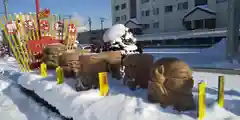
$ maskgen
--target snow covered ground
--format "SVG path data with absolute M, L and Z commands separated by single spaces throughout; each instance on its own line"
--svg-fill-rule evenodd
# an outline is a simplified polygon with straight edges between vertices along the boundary
M 99 90 L 92 90 L 85 92 L 75 92 L 72 83 L 75 81 L 68 79 L 63 85 L 57 85 L 53 74 L 46 78 L 42 78 L 38 75 L 34 74 L 25 74 L 18 78 L 18 83 L 27 88 L 36 92 L 40 96 L 46 100 L 60 111 L 61 114 L 67 117 L 73 117 L 74 120 L 133 120 L 137 119 L 144 120 L 149 120 L 147 119 L 156 120 L 163 119 L 169 120 L 173 120 L 177 119 L 182 120 L 193 120 L 197 119 L 197 111 L 191 111 L 187 112 L 179 113 L 171 109 L 172 108 L 163 109 L 157 104 L 151 104 L 147 102 L 146 95 L 146 90 L 130 91 L 126 86 L 122 86 L 119 81 L 117 81 L 110 79 L 110 88 L 111 86 L 110 96 L 104 97 L 99 96 Z M 207 83 L 207 91 L 206 95 L 207 109 L 207 113 L 206 120 L 235 120 L 240 119 L 238 116 L 240 115 L 240 89 L 237 83 L 240 76 L 229 75 L 225 75 L 226 79 L 225 92 L 225 109 L 221 109 L 216 105 L 217 93 L 217 74 L 203 73 L 197 72 L 199 73 L 194 73 L 194 79 L 196 80 L 193 91 L 196 99 L 197 99 L 197 83 L 201 80 L 205 80 Z
M 17 70 L 17 69 L 13 67 L 15 65 L 13 61 L 12 62 L 10 61 L 6 62 L 6 60 L 0 60 L 1 71 L 0 72 L 0 119 L 3 120 L 62 120 L 62 118 L 58 115 L 54 113 L 53 113 L 45 107 L 36 102 L 21 92 L 19 85 L 16 84 L 14 80 L 18 80 L 17 79 L 21 74 L 13 72 Z M 3 71 L 4 68 L 4 73 Z
M 61 114 L 66 117 L 71 117 L 75 120 L 158 120 L 162 119 L 167 120 L 197 120 L 197 111 L 189 111 L 180 113 L 171 109 L 171 107 L 164 109 L 159 106 L 159 104 L 151 104 L 147 102 L 146 95 L 146 90 L 131 91 L 125 86 L 121 85 L 119 81 L 114 80 L 109 77 L 110 89 L 110 95 L 106 97 L 99 96 L 99 90 L 91 90 L 83 92 L 76 92 L 73 87 L 75 82 L 74 80 L 70 79 L 65 80 L 65 83 L 61 85 L 56 84 L 54 72 L 50 72 L 49 77 L 45 78 L 40 77 L 37 73 L 20 73 L 14 60 L 9 58 L 7 59 L 0 59 L 0 69 L 3 73 L 2 79 L 0 78 L 0 115 L 5 115 L 5 120 L 14 120 L 14 117 L 23 120 L 45 120 L 49 119 L 53 120 L 57 119 L 61 119 L 59 116 L 50 112 L 44 107 L 36 103 L 25 95 L 23 95 L 16 84 L 17 83 L 30 90 L 32 90 L 49 103 L 57 108 Z M 240 120 L 240 89 L 238 84 L 239 82 L 240 76 L 236 75 L 225 75 L 225 105 L 224 109 L 220 108 L 216 105 L 217 93 L 217 78 L 219 74 L 215 74 L 200 72 L 194 72 L 194 78 L 195 82 L 193 90 L 194 98 L 197 99 L 197 85 L 199 81 L 203 80 L 207 82 L 206 95 L 207 111 L 206 120 Z M 226 67 L 233 66 L 240 69 L 240 64 L 233 65 L 224 61 L 223 54 L 224 50 L 219 48 L 226 43 L 222 42 L 211 48 L 204 50 L 196 50 L 190 53 L 185 53 L 189 50 L 181 50 L 183 51 L 176 50 L 171 54 L 167 53 L 163 54 L 156 53 L 159 51 L 154 51 L 155 58 L 170 56 L 177 57 L 184 60 L 192 66 L 202 65 L 209 66 L 218 66 L 222 67 L 225 63 Z M 8 109 L 4 108 L 4 104 L 1 103 L 3 100 L 7 101 Z M 9 74 L 9 71 L 14 71 L 14 74 Z M 218 62 L 224 62 L 220 64 L 215 64 Z M 10 112 L 10 116 L 6 114 Z M 214 53 L 213 51 L 217 52 L 219 53 Z M 144 50 L 148 52 L 150 51 Z
M 13 114 L 9 116 L 6 116 L 8 112 L 5 108 L 0 106 L 0 110 L 4 109 L 4 111 L 0 111 L 1 115 L 5 115 L 6 119 L 11 120 L 11 116 L 23 120 L 32 120 L 31 117 L 37 118 L 40 120 L 53 119 L 61 119 L 56 115 L 46 113 L 47 109 L 36 104 L 32 100 L 21 94 L 18 87 L 9 81 L 14 81 L 31 90 L 33 90 L 41 97 L 57 108 L 62 115 L 66 117 L 71 117 L 75 120 L 150 120 L 157 120 L 161 119 L 170 120 L 197 120 L 197 111 L 192 111 L 179 113 L 171 109 L 171 107 L 164 109 L 157 104 L 151 104 L 147 102 L 146 95 L 146 90 L 131 91 L 125 86 L 121 85 L 119 81 L 112 80 L 109 76 L 110 90 L 110 95 L 106 97 L 101 97 L 98 90 L 91 90 L 83 92 L 75 92 L 73 85 L 75 81 L 68 78 L 63 85 L 57 85 L 54 76 L 54 72 L 50 72 L 49 77 L 45 78 L 40 77 L 37 73 L 23 73 L 15 72 L 11 75 L 6 71 L 12 70 L 13 66 L 15 66 L 14 61 L 6 63 L 6 60 L 1 60 L 1 69 L 5 72 L 4 76 L 9 78 L 9 80 L 4 78 L 0 79 L 0 84 L 1 92 L 0 100 L 4 99 L 4 95 L 7 96 L 7 100 L 12 108 L 9 112 Z M 206 120 L 238 120 L 240 115 L 240 89 L 237 84 L 240 76 L 234 75 L 223 75 L 226 77 L 225 92 L 225 109 L 220 108 L 216 105 L 217 93 L 217 76 L 221 74 L 214 74 L 198 72 L 194 74 L 195 83 L 193 91 L 196 99 L 197 99 L 197 83 L 204 79 L 207 83 L 206 97 L 207 107 L 207 111 Z M 7 89 L 9 95 L 5 95 L 3 91 Z
M 240 68 L 240 64 L 233 64 L 225 60 L 226 46 L 226 39 L 223 39 L 218 43 L 209 48 L 201 49 L 189 49 L 185 48 L 177 49 L 145 49 L 144 52 L 146 53 L 150 53 L 154 55 L 156 59 L 164 57 L 176 57 L 185 61 L 191 66 L 194 67 L 204 67 L 219 68 L 238 69 Z

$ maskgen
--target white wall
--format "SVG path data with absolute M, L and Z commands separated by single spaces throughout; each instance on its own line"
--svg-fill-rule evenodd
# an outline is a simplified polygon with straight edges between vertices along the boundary
M 189 21 L 194 20 L 198 20 L 202 18 L 211 19 L 211 18 L 215 18 L 216 16 L 217 15 L 213 15 L 205 12 L 198 9 L 193 13 L 195 14 L 191 14 L 184 20 Z
M 185 15 L 195 7 L 194 4 L 194 0 L 150 0 L 150 2 L 149 3 L 141 4 L 141 0 L 137 0 L 137 19 L 139 23 L 144 24 L 149 24 L 150 28 L 143 31 L 145 33 L 155 33 L 164 32 L 179 31 L 186 30 L 182 24 L 182 20 L 184 16 Z M 220 28 L 222 27 L 226 27 L 227 26 L 228 14 L 227 16 L 228 7 L 227 2 L 220 3 L 216 4 L 216 0 L 208 0 L 208 8 L 216 12 L 216 26 Z M 129 21 L 129 13 L 130 11 L 129 0 L 111 0 L 113 5 L 112 4 L 113 18 L 113 24 L 115 24 L 115 17 L 117 16 L 121 16 L 125 14 L 127 15 L 127 19 L 126 21 L 122 21 L 118 22 L 124 24 L 128 19 Z M 177 10 L 178 3 L 182 3 L 187 1 L 188 3 L 188 9 L 186 10 Z M 115 10 L 115 6 L 116 4 L 120 5 L 125 2 L 127 4 L 127 8 L 124 10 L 120 10 L 116 12 L 114 12 Z M 164 9 L 166 5 L 173 5 L 173 11 L 169 13 L 165 13 Z M 140 12 L 144 10 L 150 10 L 150 16 L 142 16 Z M 159 9 L 159 15 L 153 15 L 153 8 L 155 8 L 158 7 Z M 153 28 L 153 23 L 155 22 L 158 21 L 160 27 L 158 28 Z M 194 16 L 195 15 L 191 16 L 194 17 Z
M 226 2 L 222 3 L 217 4 L 216 9 L 216 19 L 217 21 L 216 20 L 217 27 L 227 27 L 228 23 L 227 20 L 228 22 L 228 3 Z
M 179 1 L 173 0 L 165 0 L 165 2 L 164 6 L 171 5 L 173 6 L 173 11 L 168 13 L 165 13 L 164 11 L 164 7 L 163 9 L 164 17 L 165 25 L 164 32 L 175 31 L 180 31 L 185 29 L 183 25 L 182 24 L 182 20 L 185 14 L 187 14 L 188 10 L 179 10 L 177 9 L 178 5 L 178 3 L 181 3 L 191 1 L 189 0 L 177 0 Z M 191 7 L 188 3 L 188 7 L 191 8 Z
M 112 6 L 111 4 L 112 10 L 112 23 L 115 24 L 116 24 L 116 17 L 120 17 L 120 21 L 117 23 L 121 23 L 124 24 L 129 18 L 129 8 L 130 8 L 129 4 L 129 0 L 111 0 L 111 2 Z M 121 9 L 121 4 L 124 4 L 122 3 L 126 3 L 126 7 L 125 9 Z M 125 15 L 127 16 L 127 20 L 121 20 L 121 16 L 122 16 Z M 115 10 L 115 5 L 119 5 L 120 7 L 118 11 Z

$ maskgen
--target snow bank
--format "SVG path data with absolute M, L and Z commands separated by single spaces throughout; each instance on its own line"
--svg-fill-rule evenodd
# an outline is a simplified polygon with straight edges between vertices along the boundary
M 23 114 L 22 114 L 18 107 L 15 104 L 14 106 L 14 101 L 2 92 L 5 91 L 11 84 L 5 81 L 0 80 L 0 104 L 1 102 L 0 109 L 0 113 L 1 119 L 6 120 L 25 120 L 28 118 Z
M 67 84 L 57 85 L 54 76 L 52 76 L 48 78 L 43 78 L 38 75 L 34 74 L 25 74 L 21 76 L 20 76 L 18 80 L 18 83 L 24 87 L 30 90 L 32 90 L 38 95 L 45 100 L 50 104 L 57 108 L 62 115 L 70 118 L 74 116 L 74 114 L 79 114 L 75 112 L 78 112 L 84 108 L 84 105 L 90 104 L 94 101 L 100 100 L 100 99 L 104 97 L 99 96 L 99 92 L 94 90 L 86 92 L 76 92 L 71 86 Z M 68 80 L 69 83 L 72 80 Z
M 226 54 L 226 40 L 228 39 L 224 38 L 220 41 L 220 42 L 216 44 L 209 48 L 202 49 L 200 53 L 201 53 L 201 55 L 210 57 L 214 57 L 225 58 Z
M 224 37 L 220 42 L 216 44 L 209 48 L 199 49 L 158 49 L 154 50 L 150 49 L 145 49 L 144 52 L 146 53 L 150 53 L 157 59 L 164 57 L 175 57 L 185 61 L 186 62 L 192 67 L 200 67 L 198 66 L 205 67 L 210 67 L 219 66 L 221 68 L 226 68 L 231 65 L 231 66 L 235 66 L 233 64 L 227 63 L 225 59 L 226 45 L 226 40 Z M 203 59 L 198 59 L 200 58 L 205 58 Z M 225 63 L 225 65 L 222 64 Z
M 29 98 L 24 94 L 21 91 L 19 87 L 13 80 L 18 78 L 20 74 L 13 71 L 5 71 L 3 74 L 3 71 L 0 75 L 0 112 L 1 120 L 51 120 L 61 120 L 61 117 L 58 115 L 50 111 L 45 107 L 40 105 L 34 101 L 30 98 Z
M 20 76 L 17 82 L 24 87 L 28 89 L 33 91 L 58 109 L 60 113 L 66 117 L 71 117 L 75 120 L 113 120 L 117 119 L 122 120 L 133 120 L 137 119 L 144 120 L 149 120 L 147 119 L 156 120 L 160 119 L 173 120 L 177 119 L 184 120 L 193 120 L 197 119 L 197 111 L 191 111 L 187 112 L 179 113 L 175 111 L 170 108 L 165 109 L 161 108 L 158 104 L 151 104 L 147 102 L 146 97 L 146 90 L 138 90 L 134 92 L 129 90 L 126 86 L 122 86 L 119 81 L 110 80 L 110 95 L 106 97 L 101 97 L 98 90 L 91 90 L 83 92 L 76 92 L 73 87 L 74 80 L 68 78 L 65 83 L 61 85 L 57 85 L 55 79 L 54 74 L 50 74 L 48 78 L 43 78 L 36 74 L 31 73 L 27 73 Z M 216 75 L 211 74 L 199 73 L 194 73 L 194 79 L 196 79 L 194 91 L 195 99 L 197 96 L 197 80 L 206 80 L 209 85 L 207 91 L 211 90 L 216 93 L 207 92 L 207 103 L 208 103 L 206 120 L 222 120 L 228 118 L 234 118 L 240 115 L 240 107 L 238 108 L 236 107 L 240 105 L 240 97 L 236 94 L 226 95 L 226 104 L 225 109 L 219 108 L 216 106 L 214 106 L 215 101 L 217 98 L 217 92 L 216 92 L 217 82 Z M 240 76 L 235 76 L 228 75 L 226 83 L 226 90 L 233 89 L 238 86 L 231 86 L 238 80 Z M 227 100 L 238 101 L 236 102 L 231 102 L 231 103 Z M 221 117 L 215 113 L 221 113 Z M 233 80 L 232 82 L 227 82 L 227 81 Z M 232 79 L 228 80 L 229 76 Z
M 73 120 L 150 120 L 148 119 L 155 120 L 163 119 L 166 120 L 197 120 L 197 111 L 179 112 L 174 111 L 171 107 L 164 109 L 159 106 L 159 104 L 151 104 L 147 102 L 146 95 L 146 90 L 131 91 L 125 86 L 121 85 L 119 81 L 113 80 L 109 77 L 110 89 L 110 95 L 105 97 L 99 96 L 99 90 L 92 90 L 81 92 L 76 92 L 73 88 L 75 81 L 71 79 L 66 79 L 64 84 L 58 85 L 56 84 L 54 72 L 50 71 L 49 77 L 43 78 L 36 73 L 21 73 L 17 72 L 19 77 L 15 78 L 16 82 L 22 86 L 27 89 L 32 90 L 39 96 L 45 100 L 50 104 L 58 109 L 61 114 L 66 117 L 73 118 Z M 206 95 L 207 111 L 206 120 L 222 120 L 226 119 L 231 120 L 235 120 L 239 119 L 240 113 L 240 95 L 239 80 L 240 76 L 236 75 L 225 75 L 225 109 L 220 108 L 216 105 L 217 93 L 217 78 L 219 74 L 208 73 L 200 72 L 194 72 L 193 74 L 195 82 L 193 91 L 195 100 L 197 97 L 197 83 L 202 80 L 207 81 Z M 8 70 L 4 68 L 2 68 L 5 72 L 6 76 Z M 1 66 L 7 65 L 6 61 L 5 63 L 1 63 Z M 7 63 L 14 68 L 13 63 Z M 18 69 L 15 68 L 14 71 Z M 8 74 L 10 76 L 14 75 Z

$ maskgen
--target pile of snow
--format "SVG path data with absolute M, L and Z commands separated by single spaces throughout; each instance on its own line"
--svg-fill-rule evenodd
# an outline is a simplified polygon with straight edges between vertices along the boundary
M 54 72 L 50 71 L 49 76 L 43 79 L 38 73 L 19 73 L 17 68 L 14 68 L 17 63 L 13 61 L 9 61 L 5 60 L 0 60 L 1 69 L 5 71 L 5 76 L 14 76 L 18 75 L 17 79 L 12 77 L 8 77 L 10 78 L 20 85 L 30 90 L 32 90 L 38 95 L 45 100 L 50 104 L 58 109 L 61 114 L 66 117 L 73 118 L 73 120 L 133 120 L 137 119 L 144 120 L 157 120 L 161 119 L 168 120 L 197 120 L 197 111 L 179 112 L 175 111 L 170 107 L 165 109 L 161 108 L 159 104 L 154 104 L 148 103 L 146 98 L 147 92 L 141 89 L 136 91 L 130 91 L 127 87 L 122 85 L 119 81 L 114 80 L 109 77 L 110 91 L 110 95 L 105 97 L 99 96 L 99 90 L 93 90 L 78 92 L 75 91 L 74 87 L 75 81 L 72 79 L 65 79 L 65 84 L 57 85 Z M 224 109 L 218 107 L 216 103 L 217 97 L 217 89 L 218 81 L 217 77 L 224 74 L 218 74 L 199 72 L 194 72 L 193 75 L 195 81 L 193 91 L 195 100 L 197 97 L 197 87 L 198 83 L 202 80 L 206 81 L 207 85 L 206 92 L 206 101 L 207 105 L 206 120 L 222 120 L 226 119 L 231 120 L 235 120 L 239 119 L 240 113 L 240 94 L 239 81 L 240 75 L 225 75 L 225 105 Z M 44 116 L 49 116 L 44 113 L 37 112 L 38 114 L 31 113 L 30 108 L 28 108 L 28 114 L 32 114 L 36 117 L 40 113 Z M 9 71 L 9 65 L 16 75 L 7 75 L 7 71 Z M 20 94 L 14 91 L 15 92 L 11 94 L 17 98 L 19 96 L 14 93 Z M 0 84 L 1 90 L 7 88 L 1 87 L 5 84 L 1 84 L 1 79 Z M 22 106 L 18 108 L 23 110 Z M 19 100 L 22 104 L 23 100 Z M 24 105 L 24 106 L 32 107 L 28 105 Z M 28 101 L 27 98 L 23 101 Z
M 53 73 L 50 74 L 49 77 L 43 78 L 36 74 L 28 73 L 20 76 L 17 83 L 28 89 L 33 91 L 58 109 L 60 113 L 66 117 L 71 117 L 75 120 L 117 120 L 115 119 L 124 120 L 133 120 L 137 119 L 144 120 L 157 120 L 161 119 L 172 120 L 193 120 L 197 119 L 197 111 L 192 111 L 179 113 L 171 109 L 171 107 L 164 109 L 159 106 L 159 104 L 152 104 L 147 102 L 146 95 L 146 90 L 130 91 L 127 87 L 122 85 L 117 81 L 110 79 L 110 95 L 106 97 L 99 96 L 99 90 L 92 90 L 80 92 L 76 92 L 73 87 L 74 80 L 66 79 L 65 83 L 58 85 L 56 84 L 55 77 Z M 216 105 L 217 93 L 217 78 L 216 74 L 202 73 L 198 72 L 194 72 L 195 85 L 193 90 L 194 92 L 195 99 L 197 99 L 197 83 L 201 80 L 205 80 L 207 83 L 207 94 L 206 92 L 207 111 L 206 120 L 210 120 L 237 119 L 240 114 L 240 89 L 237 84 L 240 76 L 226 75 L 225 96 L 225 109 L 220 108 Z
M 45 107 L 37 103 L 33 100 L 29 98 L 29 97 L 22 93 L 18 85 L 13 81 L 14 79 L 16 80 L 19 73 L 14 74 L 14 72 L 7 72 L 5 71 L 4 73 L 0 74 L 0 112 L 1 120 L 51 120 L 62 120 L 62 118 L 58 115 L 54 113 L 53 113 Z
M 176 49 L 144 49 L 144 53 L 149 53 L 154 55 L 155 59 L 158 59 L 164 57 L 175 57 L 185 61 L 186 62 L 191 66 L 194 67 L 200 67 L 198 66 L 205 67 L 210 67 L 219 66 L 216 68 L 226 68 L 232 66 L 238 67 L 239 65 L 236 66 L 233 64 L 226 62 L 225 56 L 226 50 L 226 38 L 223 38 L 221 41 L 209 48 L 199 49 L 191 49 L 183 48 L 185 49 L 180 48 Z M 203 59 L 198 59 L 200 58 L 205 58 Z
M 218 43 L 209 48 L 202 49 L 200 53 L 202 54 L 200 55 L 211 57 L 218 57 L 220 59 L 225 58 L 226 54 L 226 44 L 227 40 L 226 38 L 222 38 L 222 40 Z
M 23 114 L 22 114 L 18 107 L 15 105 L 13 100 L 11 100 L 11 99 L 8 95 L 4 95 L 7 93 L 5 92 L 8 88 L 9 90 L 10 83 L 7 82 L 1 79 L 0 82 L 0 103 L 1 103 L 0 107 L 0 111 L 1 119 L 8 120 L 15 120 L 13 119 L 21 120 L 25 120 L 28 118 Z M 15 91 L 16 90 L 12 88 L 11 91 Z

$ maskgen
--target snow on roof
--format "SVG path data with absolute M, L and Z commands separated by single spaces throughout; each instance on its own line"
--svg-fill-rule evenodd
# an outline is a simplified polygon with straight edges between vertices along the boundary
M 137 24 L 140 24 L 138 20 L 135 18 L 131 19 L 130 20 Z
M 133 22 L 138 25 L 142 24 L 135 18 L 133 18 L 129 20 L 124 24 L 127 24 L 129 22 Z
M 199 7 L 197 8 L 203 9 L 210 12 L 215 13 L 216 13 L 216 12 L 208 8 L 208 5 L 201 5 L 196 7 Z
M 199 5 L 201 6 L 197 6 L 195 7 L 184 15 L 184 19 L 191 14 L 197 9 L 199 9 L 203 11 L 207 12 L 211 14 L 216 14 L 216 12 L 208 8 L 208 5 Z

